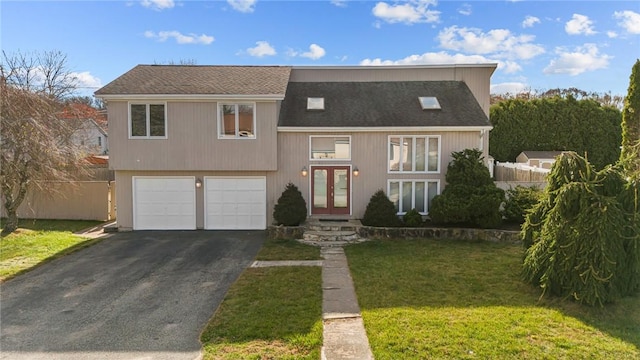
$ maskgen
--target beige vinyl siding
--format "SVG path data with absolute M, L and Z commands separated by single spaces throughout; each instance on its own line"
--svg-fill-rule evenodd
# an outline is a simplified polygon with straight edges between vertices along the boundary
M 270 211 L 288 182 L 294 183 L 300 190 L 309 206 L 311 173 L 304 178 L 301 174 L 301 169 L 306 166 L 309 171 L 313 165 L 351 165 L 358 168 L 360 172 L 358 177 L 352 177 L 352 213 L 351 218 L 362 218 L 369 199 L 378 189 L 382 189 L 386 192 L 388 179 L 417 179 L 440 180 L 440 190 L 444 189 L 446 168 L 451 159 L 451 152 L 469 148 L 478 148 L 480 144 L 480 132 L 476 131 L 462 132 L 399 132 L 337 133 L 333 135 L 351 135 L 351 161 L 309 161 L 309 135 L 326 135 L 319 133 L 280 133 L 278 137 L 279 153 L 278 157 L 279 168 L 276 173 L 270 173 L 267 183 L 267 202 Z M 388 173 L 387 169 L 388 155 L 387 149 L 389 135 L 441 135 L 441 153 L 440 172 L 436 174 L 404 174 Z M 269 213 L 268 222 L 272 222 L 271 213 Z M 485 144 L 485 158 L 487 148 Z
M 277 129 L 276 102 L 257 102 L 255 107 L 256 115 L 256 139 L 218 139 L 217 102 L 201 102 L 171 101 L 167 102 L 167 139 L 128 139 L 128 103 L 124 101 L 109 101 L 108 108 L 110 140 L 110 168 L 117 170 L 226 170 L 268 171 L 277 169 Z M 224 101 L 229 104 L 234 101 Z
M 373 82 L 382 81 L 461 81 L 465 82 L 489 118 L 490 94 L 490 76 L 496 68 L 490 65 L 482 66 L 470 66 L 459 65 L 428 68 L 399 67 L 395 68 L 367 67 L 333 68 L 292 68 L 290 82 L 324 82 L 369 81 Z

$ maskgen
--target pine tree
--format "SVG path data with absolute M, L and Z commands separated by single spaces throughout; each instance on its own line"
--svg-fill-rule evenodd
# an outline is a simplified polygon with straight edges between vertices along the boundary
M 273 216 L 278 225 L 293 226 L 297 226 L 306 220 L 307 214 L 307 208 L 306 203 L 299 189 L 292 183 L 288 183 L 274 208 Z
M 630 77 L 630 82 L 626 99 L 622 115 L 622 145 L 621 160 L 626 171 L 630 173 L 636 173 L 640 171 L 640 59 L 638 59 L 634 65 Z

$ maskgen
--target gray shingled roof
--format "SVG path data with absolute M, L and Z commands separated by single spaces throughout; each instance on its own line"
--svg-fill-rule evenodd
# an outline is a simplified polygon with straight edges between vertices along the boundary
M 165 94 L 239 95 L 283 95 L 286 90 L 291 68 L 286 66 L 209 66 L 175 65 L 138 65 L 94 93 L 98 95 Z
M 290 82 L 282 104 L 279 120 L 279 126 L 301 127 L 368 127 L 461 126 L 490 126 L 489 120 L 465 83 L 458 81 L 411 81 L 407 82 Z M 436 96 L 441 106 L 441 110 L 423 110 L 418 100 L 419 96 Z M 325 111 L 306 110 L 307 97 L 325 97 Z

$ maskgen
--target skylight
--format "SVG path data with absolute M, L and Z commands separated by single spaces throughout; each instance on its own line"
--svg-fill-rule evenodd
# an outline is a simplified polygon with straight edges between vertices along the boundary
M 324 110 L 324 98 L 322 97 L 308 97 L 307 104 L 307 110 Z
M 441 107 L 436 97 L 419 97 L 419 101 L 423 110 L 428 110 L 441 109 Z

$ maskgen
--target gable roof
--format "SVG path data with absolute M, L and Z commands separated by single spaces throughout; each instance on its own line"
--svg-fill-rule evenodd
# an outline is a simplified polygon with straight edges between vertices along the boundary
M 564 151 L 522 151 L 521 154 L 523 154 L 529 159 L 554 159 L 558 156 L 564 153 Z
M 414 81 L 386 82 L 290 82 L 285 97 L 282 103 L 278 126 L 283 127 L 444 127 L 472 126 L 490 127 L 489 120 L 465 83 L 460 81 Z M 435 96 L 442 107 L 437 110 L 423 110 L 418 99 L 423 96 Z M 307 110 L 307 97 L 325 97 L 325 111 Z
M 208 66 L 186 65 L 138 65 L 95 92 L 97 96 L 106 95 L 189 95 L 193 94 L 204 95 L 284 95 L 290 75 L 291 67 L 283 66 Z

